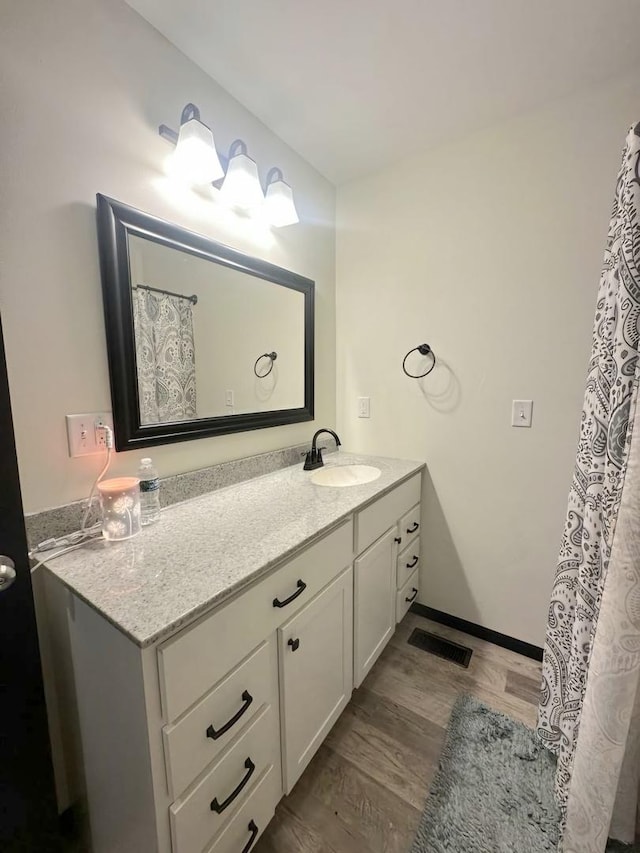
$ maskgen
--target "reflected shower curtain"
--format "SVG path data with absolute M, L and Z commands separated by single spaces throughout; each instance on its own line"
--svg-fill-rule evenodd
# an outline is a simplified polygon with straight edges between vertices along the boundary
M 592 350 L 583 408 L 578 449 L 556 577 L 549 608 L 538 731 L 543 743 L 557 754 L 556 792 L 563 816 L 562 853 L 604 853 L 608 835 L 631 844 L 634 839 L 637 812 L 640 752 L 640 421 L 637 403 L 639 371 L 640 306 L 640 124 L 629 132 L 619 175 L 596 308 Z
M 170 295 L 154 293 L 137 287 L 133 292 L 134 321 L 141 424 L 159 423 L 197 418 L 196 403 L 195 351 L 193 328 L 192 305 L 188 300 Z

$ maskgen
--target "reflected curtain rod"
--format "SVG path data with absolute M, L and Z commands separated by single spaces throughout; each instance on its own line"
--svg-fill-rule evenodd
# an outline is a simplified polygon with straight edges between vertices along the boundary
M 148 286 L 141 284 L 132 287 L 132 290 L 141 289 L 165 295 L 173 296 L 177 298 L 186 299 L 194 305 L 196 305 L 198 301 L 198 296 L 194 294 L 190 296 Z

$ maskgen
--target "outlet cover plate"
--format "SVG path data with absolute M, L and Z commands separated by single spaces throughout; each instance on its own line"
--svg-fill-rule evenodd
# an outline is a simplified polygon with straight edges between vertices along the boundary
M 532 427 L 532 416 L 533 400 L 512 400 L 512 416 L 511 425 L 514 427 Z
M 370 397 L 358 397 L 358 418 L 370 418 Z
M 113 431 L 113 420 L 111 412 L 98 412 L 94 413 L 75 414 L 66 416 L 66 423 L 69 457 L 77 457 L 97 454 L 105 452 L 106 446 L 102 433 L 95 428 L 100 424 L 108 425 Z

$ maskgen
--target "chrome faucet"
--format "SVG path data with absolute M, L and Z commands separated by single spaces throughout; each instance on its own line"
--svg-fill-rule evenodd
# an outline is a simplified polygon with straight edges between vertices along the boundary
M 303 469 L 306 470 L 313 470 L 323 466 L 324 464 L 322 456 L 322 448 L 317 448 L 316 444 L 319 435 L 326 433 L 330 434 L 334 439 L 337 447 L 341 446 L 341 442 L 338 436 L 333 430 L 326 428 L 321 428 L 313 435 L 311 450 L 307 452 Z

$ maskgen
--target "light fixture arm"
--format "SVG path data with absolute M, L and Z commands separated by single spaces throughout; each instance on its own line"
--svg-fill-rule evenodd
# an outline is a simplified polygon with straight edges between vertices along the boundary
M 230 144 L 228 159 L 230 160 L 233 157 L 239 154 L 247 155 L 247 145 L 242 139 L 238 138 Z
M 266 187 L 270 184 L 275 181 L 283 181 L 283 174 L 281 169 L 277 167 L 272 167 L 269 171 L 266 178 Z
M 180 121 L 181 125 L 192 119 L 197 119 L 195 120 L 201 121 L 200 111 L 198 107 L 190 102 L 186 104 L 182 111 Z
M 158 132 L 161 137 L 172 144 L 172 145 L 176 146 L 178 141 L 178 134 L 175 130 L 164 124 L 160 124 L 158 130 Z

